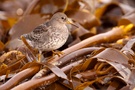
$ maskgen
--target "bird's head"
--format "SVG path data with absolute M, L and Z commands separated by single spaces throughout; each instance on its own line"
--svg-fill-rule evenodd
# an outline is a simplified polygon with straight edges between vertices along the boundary
M 51 19 L 51 21 L 60 23 L 61 24 L 70 24 L 76 26 L 77 27 L 79 26 L 77 26 L 73 23 L 71 21 L 64 13 L 59 12 L 55 14 L 54 14 Z
M 54 14 L 51 19 L 51 21 L 55 21 L 62 24 L 66 24 L 66 23 L 68 19 L 68 18 L 64 13 L 58 12 L 59 13 Z

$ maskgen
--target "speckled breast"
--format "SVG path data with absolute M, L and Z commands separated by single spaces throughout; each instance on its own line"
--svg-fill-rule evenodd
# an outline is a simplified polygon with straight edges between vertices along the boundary
M 46 42 L 43 43 L 45 44 L 43 44 L 41 49 L 43 50 L 41 51 L 48 51 L 55 50 L 61 47 L 65 44 L 67 40 L 69 35 L 69 31 L 68 31 L 67 27 L 59 29 L 58 29 L 54 31 L 50 31 L 48 34 L 49 36 Z

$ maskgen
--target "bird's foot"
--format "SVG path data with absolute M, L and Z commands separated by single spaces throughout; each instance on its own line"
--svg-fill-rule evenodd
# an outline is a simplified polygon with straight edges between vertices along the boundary
M 54 50 L 56 51 L 52 50 L 53 56 L 58 55 L 59 57 L 64 54 L 62 51 Z

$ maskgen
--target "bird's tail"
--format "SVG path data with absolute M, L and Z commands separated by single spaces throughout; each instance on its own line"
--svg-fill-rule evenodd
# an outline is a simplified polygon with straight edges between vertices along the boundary
M 24 35 L 20 35 L 27 39 L 29 40 L 29 34 L 22 34 Z

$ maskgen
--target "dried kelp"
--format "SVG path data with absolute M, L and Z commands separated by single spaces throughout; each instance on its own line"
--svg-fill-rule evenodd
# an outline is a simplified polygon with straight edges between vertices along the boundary
M 31 89 L 36 90 L 54 90 L 52 89 L 61 90 L 67 90 L 71 89 L 74 90 L 94 89 L 107 90 L 130 90 L 135 89 L 135 31 L 135 16 L 134 5 L 135 1 L 131 0 L 107 0 L 109 1 L 103 0 L 45 0 L 1 0 L 0 3 L 0 90 L 6 90 L 10 89 L 15 90 L 27 90 Z M 55 55 L 54 57 L 50 52 L 43 52 L 42 55 L 43 59 L 40 61 L 38 61 L 38 51 L 34 48 L 30 46 L 27 42 L 24 37 L 19 37 L 23 34 L 31 31 L 37 26 L 42 23 L 47 22 L 55 12 L 64 12 L 78 27 L 78 28 L 68 25 L 67 26 L 70 30 L 70 36 L 66 44 L 58 50 L 63 51 L 63 54 L 59 56 Z

